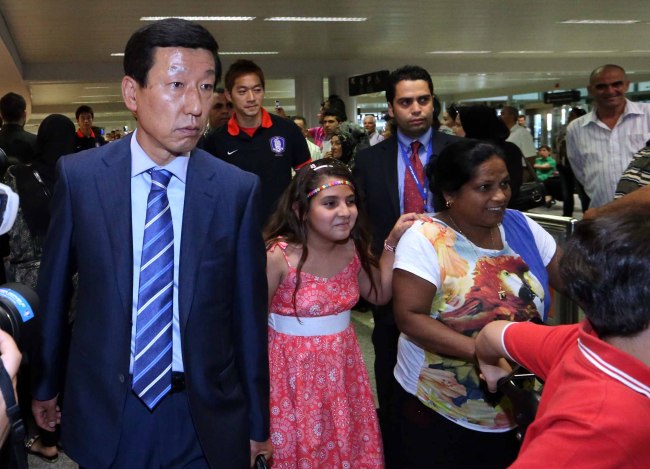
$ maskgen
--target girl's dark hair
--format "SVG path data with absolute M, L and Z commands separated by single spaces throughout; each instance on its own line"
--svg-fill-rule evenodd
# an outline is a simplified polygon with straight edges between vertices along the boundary
M 477 167 L 494 156 L 501 158 L 505 164 L 505 157 L 501 149 L 494 145 L 471 139 L 463 139 L 445 147 L 437 158 L 429 163 L 426 168 L 426 174 L 429 181 L 429 189 L 434 196 L 434 203 L 436 211 L 446 210 L 444 193 L 453 193 L 457 191 L 472 178 Z
M 452 103 L 447 107 L 446 111 L 449 115 L 452 120 L 455 120 L 458 114 L 458 109 L 460 105 L 456 103 Z
M 363 270 L 369 275 L 371 282 L 371 291 L 376 290 L 371 271 L 372 267 L 378 267 L 378 260 L 370 253 L 371 237 L 365 213 L 358 204 L 359 194 L 349 169 L 344 163 L 332 158 L 324 158 L 300 169 L 279 200 L 277 208 L 269 220 L 264 230 L 263 235 L 267 249 L 279 240 L 302 246 L 302 253 L 296 271 L 297 280 L 293 295 L 293 304 L 295 309 L 297 292 L 300 287 L 300 278 L 301 270 L 308 256 L 308 228 L 305 222 L 305 218 L 310 208 L 310 201 L 307 197 L 308 193 L 322 184 L 325 178 L 331 177 L 351 182 L 358 210 L 357 220 L 351 231 L 350 237 L 353 241 Z

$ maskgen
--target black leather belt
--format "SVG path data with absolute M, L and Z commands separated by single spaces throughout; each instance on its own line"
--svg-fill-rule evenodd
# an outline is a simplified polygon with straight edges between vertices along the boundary
M 172 384 L 171 391 L 172 393 L 179 392 L 185 390 L 185 376 L 183 372 L 172 372 Z

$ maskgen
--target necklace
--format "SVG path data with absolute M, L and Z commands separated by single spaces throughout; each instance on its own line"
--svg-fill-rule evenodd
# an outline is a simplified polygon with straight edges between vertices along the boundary
M 447 213 L 447 215 L 454 226 L 455 229 L 467 239 L 477 255 L 478 257 L 478 253 L 475 248 L 475 245 L 466 234 L 462 232 L 453 218 L 450 213 Z M 496 246 L 492 228 L 490 228 L 489 232 L 490 234 L 491 246 L 489 249 L 497 250 L 495 246 Z
M 467 235 L 462 232 L 453 218 L 450 213 L 447 212 L 447 215 L 457 231 L 466 238 L 476 255 L 478 260 L 480 257 L 480 255 L 476 248 L 476 246 L 470 239 Z M 506 300 L 506 291 L 500 289 L 497 293 L 500 300 Z M 492 229 L 490 229 L 491 249 L 495 250 L 495 242 Z

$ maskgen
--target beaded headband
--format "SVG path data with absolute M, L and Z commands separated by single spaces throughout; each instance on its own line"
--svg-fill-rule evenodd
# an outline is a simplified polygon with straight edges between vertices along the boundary
M 326 189 L 332 187 L 340 185 L 345 185 L 350 186 L 354 191 L 354 185 L 350 181 L 346 180 L 336 180 L 322 185 L 314 189 L 307 194 L 307 199 L 311 199 L 314 196 L 321 191 Z

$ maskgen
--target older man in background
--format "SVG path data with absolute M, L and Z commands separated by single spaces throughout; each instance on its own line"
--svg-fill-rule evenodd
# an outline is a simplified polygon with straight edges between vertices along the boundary
M 376 120 L 375 115 L 369 114 L 364 117 L 363 122 L 363 126 L 369 139 L 370 147 L 384 140 L 384 138 L 381 134 L 376 131 Z
M 632 102 L 625 97 L 630 84 L 624 69 L 618 65 L 608 64 L 597 68 L 591 73 L 588 88 L 589 95 L 593 98 L 595 106 L 592 111 L 570 123 L 567 129 L 567 155 L 577 180 L 582 184 L 591 201 L 590 207 L 599 207 L 613 200 L 617 184 L 623 172 L 632 160 L 634 154 L 643 148 L 650 137 L 650 104 Z

